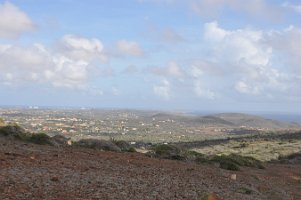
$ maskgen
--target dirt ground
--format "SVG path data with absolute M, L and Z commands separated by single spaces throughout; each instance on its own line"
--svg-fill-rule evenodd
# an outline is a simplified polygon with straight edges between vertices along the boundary
M 163 160 L 148 157 L 139 153 L 120 153 L 70 147 L 56 147 L 45 145 L 37 145 L 6 139 L 0 137 L 0 200 L 10 199 L 14 200 L 23 199 L 39 200 L 44 199 L 66 200 L 71 199 L 131 199 L 152 200 L 179 199 L 200 200 L 211 194 L 211 199 L 240 200 L 268 199 L 301 200 L 301 164 L 266 164 L 266 169 L 259 169 L 243 168 L 240 172 L 227 171 L 211 165 L 199 165 L 179 161 Z M 236 174 L 236 180 L 231 179 L 232 174 Z

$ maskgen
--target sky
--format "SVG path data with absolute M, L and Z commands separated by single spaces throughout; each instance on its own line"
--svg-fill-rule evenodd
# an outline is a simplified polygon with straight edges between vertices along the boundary
M 54 0 L 50 1 L 32 0 L 0 0 L 0 106 L 45 106 L 148 109 L 243 112 L 248 111 L 294 113 L 301 113 L 301 0 L 295 0 L 124 0 Z

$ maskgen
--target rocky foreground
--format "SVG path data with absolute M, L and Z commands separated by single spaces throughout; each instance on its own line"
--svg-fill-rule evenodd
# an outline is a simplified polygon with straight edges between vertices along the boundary
M 265 199 L 292 199 L 297 200 L 301 199 L 301 164 L 266 164 L 266 169 L 241 168 L 241 171 L 235 172 L 221 169 L 216 166 L 208 165 L 200 165 L 189 163 L 151 158 L 139 153 L 121 153 L 88 149 L 79 147 L 58 147 L 47 145 L 37 145 L 2 137 L 0 137 L 0 199 L 10 199 L 14 200 L 23 199 L 54 199 L 58 200 L 77 199 L 181 199 L 197 200 L 208 199 L 244 200 Z

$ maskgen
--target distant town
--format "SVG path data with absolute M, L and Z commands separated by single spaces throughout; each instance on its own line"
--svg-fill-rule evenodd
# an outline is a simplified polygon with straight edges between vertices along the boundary
M 236 135 L 247 134 L 252 134 L 260 132 L 266 132 L 277 129 L 298 128 L 296 125 L 270 121 L 265 122 L 264 119 L 258 118 L 252 116 L 245 120 L 245 123 L 239 122 L 240 123 L 233 122 L 233 116 L 227 116 L 228 121 L 216 116 L 199 116 L 182 113 L 168 113 L 153 111 L 125 110 L 76 109 L 40 109 L 37 107 L 31 107 L 27 108 L 0 108 L 0 117 L 4 119 L 7 123 L 15 123 L 26 129 L 27 131 L 36 133 L 43 132 L 51 136 L 59 134 L 63 135 L 74 140 L 78 140 L 84 138 L 89 138 L 108 139 L 115 138 L 133 142 L 138 141 L 161 143 L 164 142 L 179 142 L 196 141 L 215 138 L 235 137 Z

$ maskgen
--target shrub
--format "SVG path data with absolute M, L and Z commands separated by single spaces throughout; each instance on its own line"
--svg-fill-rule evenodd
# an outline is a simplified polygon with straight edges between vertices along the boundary
M 50 141 L 52 145 L 57 146 L 67 145 L 68 140 L 69 139 L 61 135 L 56 135 L 52 137 L 51 136 L 51 141 Z
M 137 152 L 135 148 L 134 147 L 130 147 L 127 151 L 128 152 Z
M 19 126 L 17 125 L 6 125 L 8 126 L 4 126 L 0 128 L 0 135 L 7 136 L 18 137 L 20 135 L 25 134 L 25 130 Z
M 193 161 L 199 164 L 204 163 L 208 163 L 209 161 L 205 156 L 204 154 L 199 153 L 195 151 L 187 151 L 182 155 L 184 155 L 187 161 Z
M 0 126 L 5 126 L 5 123 L 3 119 L 1 117 L 0 119 Z
M 254 191 L 250 189 L 245 187 L 240 187 L 242 188 L 239 188 L 237 192 L 244 194 L 250 195 L 250 194 L 254 193 Z
M 46 135 L 48 134 L 42 133 L 38 133 L 36 134 L 32 134 L 31 137 L 28 138 L 28 141 L 32 143 L 44 145 L 45 144 L 51 144 L 51 143 L 50 139 L 51 140 L 50 136 Z
M 177 147 L 173 145 L 163 144 L 158 144 L 160 145 L 155 145 L 153 149 L 155 153 L 155 154 L 160 155 L 175 155 L 180 153 L 180 149 Z
M 181 151 L 179 148 L 173 145 L 163 144 L 159 144 L 152 147 L 152 148 L 155 155 L 157 157 L 168 159 L 171 159 L 182 160 Z
M 121 150 L 118 146 L 111 141 L 102 140 L 92 139 L 84 139 L 80 140 L 73 145 L 83 147 L 89 148 L 102 150 L 111 151 L 115 151 L 120 152 Z
M 254 158 L 246 156 L 246 157 L 240 155 L 234 154 L 229 154 L 231 155 L 214 156 L 211 160 L 211 161 L 219 163 L 221 168 L 229 170 L 239 170 L 239 167 L 242 166 L 251 167 L 255 167 L 260 169 L 264 169 L 264 167 L 260 161 Z
M 1 127 L 0 128 L 0 135 L 8 137 L 12 139 L 16 139 L 24 141 L 28 141 L 28 140 L 31 136 L 31 134 L 27 133 L 26 132 L 23 128 L 18 125 L 14 124 L 15 125 L 9 125 Z
M 228 170 L 236 171 L 240 170 L 239 166 L 233 162 L 229 160 L 222 160 L 218 163 L 220 163 L 220 168 Z
M 294 153 L 284 156 L 279 156 L 278 160 L 279 158 L 279 160 L 288 159 L 289 160 L 294 159 L 300 157 L 301 157 L 301 152 L 297 152 L 299 153 Z
M 112 142 L 121 149 L 121 151 L 129 152 L 129 151 L 134 149 L 128 142 L 121 140 L 113 140 L 115 139 L 111 140 L 111 142 Z
M 296 152 L 298 153 L 294 153 L 286 155 L 280 155 L 278 158 L 278 162 L 283 163 L 301 163 L 300 160 L 301 162 L 301 152 Z
M 25 132 L 25 130 L 19 126 L 17 125 L 6 125 L 8 126 L 1 127 L 0 130 L 0 135 L 6 136 L 11 138 L 16 139 L 27 142 L 35 143 L 36 144 L 50 144 L 50 137 L 44 133 L 32 134 Z

